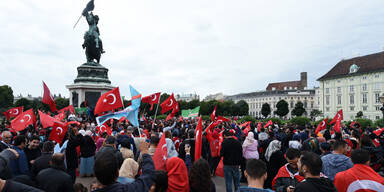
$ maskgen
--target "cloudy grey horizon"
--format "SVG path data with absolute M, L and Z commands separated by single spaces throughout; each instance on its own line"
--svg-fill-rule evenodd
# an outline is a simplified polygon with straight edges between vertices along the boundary
M 181 0 L 144 0 L 140 1 L 126 0 L 96 0 L 94 13 L 100 16 L 99 28 L 105 51 L 100 63 L 109 69 L 109 78 L 114 86 L 119 86 L 122 96 L 129 96 L 129 84 L 146 96 L 157 91 L 178 94 L 189 93 L 197 93 L 201 99 L 207 95 L 221 92 L 227 95 L 265 90 L 267 83 L 296 80 L 300 80 L 300 72 L 308 72 L 308 87 L 318 86 L 316 79 L 325 74 L 340 60 L 374 53 L 382 51 L 384 46 L 384 24 L 383 13 L 384 1 L 376 0 L 366 1 L 350 0 L 330 1 L 278 0 L 272 1 L 234 0 L 189 1 Z M 4 0 L 0 5 L 0 64 L 2 71 L 0 85 L 10 85 L 15 94 L 42 96 L 42 81 L 46 82 L 52 93 L 57 95 L 70 96 L 64 85 L 72 84 L 77 74 L 76 68 L 86 61 L 84 51 L 81 46 L 84 32 L 89 28 L 83 17 L 74 30 L 73 26 L 89 0 Z

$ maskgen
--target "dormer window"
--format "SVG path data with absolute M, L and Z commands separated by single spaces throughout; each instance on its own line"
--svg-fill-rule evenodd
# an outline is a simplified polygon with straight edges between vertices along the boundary
M 356 64 L 352 64 L 350 67 L 350 72 L 348 73 L 356 73 L 359 69 L 359 68 Z

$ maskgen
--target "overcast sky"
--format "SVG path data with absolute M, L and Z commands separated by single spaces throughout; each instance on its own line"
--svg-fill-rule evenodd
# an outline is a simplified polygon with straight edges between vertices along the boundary
M 144 95 L 159 91 L 171 93 L 196 93 L 202 96 L 219 92 L 229 95 L 245 92 L 264 90 L 269 82 L 298 80 L 302 71 L 308 71 L 309 87 L 318 86 L 316 79 L 328 71 L 343 58 L 348 58 L 382 51 L 384 46 L 384 0 L 324 0 L 320 1 L 308 0 L 166 0 L 96 0 L 94 13 L 100 16 L 99 27 L 106 53 L 101 57 L 101 64 L 109 69 L 109 77 L 113 85 L 120 87 L 122 95 L 129 96 L 129 85 L 131 84 Z M 0 67 L 1 73 L 0 84 L 6 84 L 11 86 L 15 94 L 41 96 L 43 79 L 53 93 L 70 96 L 64 85 L 72 84 L 77 74 L 76 68 L 87 60 L 82 49 L 83 34 L 89 28 L 83 17 L 74 30 L 73 26 L 89 0 L 2 0 L 0 4 Z

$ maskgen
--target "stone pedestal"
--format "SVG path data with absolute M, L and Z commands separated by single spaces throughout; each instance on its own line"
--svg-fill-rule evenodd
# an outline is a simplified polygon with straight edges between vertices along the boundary
M 101 95 L 115 87 L 111 85 L 111 81 L 108 78 L 108 69 L 101 65 L 97 63 L 91 62 L 87 62 L 89 63 L 85 63 L 77 68 L 78 74 L 76 79 L 75 79 L 73 84 L 66 86 L 70 93 L 70 105 L 72 105 L 79 108 L 82 102 L 86 101 L 88 105 L 94 107 L 98 100 Z

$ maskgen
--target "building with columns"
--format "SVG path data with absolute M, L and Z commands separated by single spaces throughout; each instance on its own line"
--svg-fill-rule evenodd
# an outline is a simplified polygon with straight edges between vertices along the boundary
M 384 89 L 384 52 L 369 54 L 371 55 L 362 56 L 340 61 L 329 71 L 324 75 L 318 79 L 320 84 L 319 91 L 320 98 L 319 103 L 320 109 L 324 115 L 332 119 L 338 110 L 343 109 L 344 120 L 348 121 L 354 119 L 359 110 L 363 112 L 363 117 L 368 119 L 375 120 L 382 118 L 382 113 L 380 110 L 381 105 L 379 98 Z

